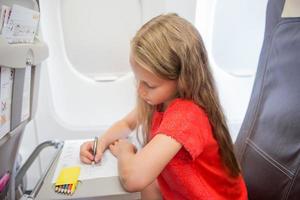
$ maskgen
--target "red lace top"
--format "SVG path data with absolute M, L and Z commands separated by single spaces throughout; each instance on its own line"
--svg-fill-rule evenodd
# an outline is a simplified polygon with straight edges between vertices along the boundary
M 164 199 L 169 200 L 183 200 L 187 199 L 192 200 L 243 200 L 247 199 L 247 191 L 242 177 L 234 178 L 230 177 L 226 171 L 220 159 L 218 151 L 218 145 L 212 134 L 212 130 L 206 114 L 201 108 L 191 101 L 179 99 L 174 99 L 164 112 L 155 112 L 153 117 L 150 138 L 152 138 L 158 133 L 167 135 L 173 138 L 177 141 L 182 144 L 182 148 L 167 165 L 158 177 L 159 186 Z

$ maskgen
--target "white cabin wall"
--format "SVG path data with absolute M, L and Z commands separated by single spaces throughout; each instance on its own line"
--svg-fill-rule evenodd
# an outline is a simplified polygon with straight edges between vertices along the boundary
M 153 17 L 158 15 L 162 13 L 176 13 L 193 23 L 195 22 L 196 8 L 197 0 L 163 0 L 165 1 L 159 0 L 144 0 L 142 1 L 143 17 L 143 21 L 145 22 L 149 20 Z
M 188 20 L 192 23 L 194 24 L 195 22 L 196 10 L 197 0 L 166 0 L 166 12 L 174 12 L 178 14 Z

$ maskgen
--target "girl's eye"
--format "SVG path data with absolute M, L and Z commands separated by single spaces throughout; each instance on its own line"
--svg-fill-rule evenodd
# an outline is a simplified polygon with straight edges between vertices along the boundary
M 157 87 L 153 86 L 148 86 L 150 85 L 146 86 L 150 89 L 155 89 Z
M 155 89 L 157 87 L 155 86 L 149 85 L 149 84 L 145 82 L 145 86 L 150 89 Z

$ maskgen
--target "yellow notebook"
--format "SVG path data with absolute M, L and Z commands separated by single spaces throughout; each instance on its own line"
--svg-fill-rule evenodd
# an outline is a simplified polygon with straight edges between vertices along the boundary
M 75 166 L 73 167 L 66 167 L 62 169 L 61 170 L 58 177 L 57 178 L 55 184 L 55 186 L 72 185 L 72 193 L 73 193 L 76 187 L 78 182 L 78 178 L 80 174 L 80 168 L 79 166 Z

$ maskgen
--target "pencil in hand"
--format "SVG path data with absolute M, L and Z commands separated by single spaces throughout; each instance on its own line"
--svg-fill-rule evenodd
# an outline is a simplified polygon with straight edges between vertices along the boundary
M 92 165 L 95 165 L 95 157 L 97 152 L 98 138 L 99 137 L 95 137 L 94 140 L 93 147 L 92 151 L 93 149 L 93 153 L 94 159 L 93 157 Z

